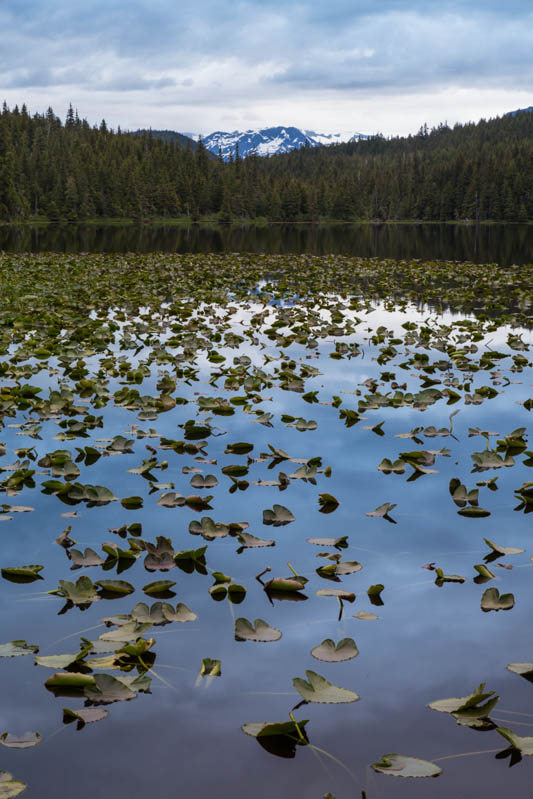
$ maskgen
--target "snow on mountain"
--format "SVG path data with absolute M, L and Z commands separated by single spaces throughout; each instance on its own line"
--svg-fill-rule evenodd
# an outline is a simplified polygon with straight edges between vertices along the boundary
M 325 133 L 317 133 L 306 129 L 305 133 L 310 140 L 312 140 L 315 145 L 321 144 L 326 145 L 334 143 L 340 143 L 355 142 L 360 140 L 369 138 L 369 136 L 361 133 L 350 131 L 344 131 L 333 133 L 323 134 Z
M 352 131 L 327 134 L 319 133 L 290 126 L 286 127 L 279 126 L 270 128 L 253 130 L 228 132 L 216 131 L 203 138 L 203 143 L 207 150 L 218 156 L 219 150 L 225 162 L 235 156 L 237 149 L 241 157 L 253 154 L 261 156 L 268 156 L 283 153 L 306 146 L 312 146 L 327 145 L 340 142 L 356 141 L 369 137 L 364 134 L 356 133 Z M 194 134 L 186 134 L 192 137 Z

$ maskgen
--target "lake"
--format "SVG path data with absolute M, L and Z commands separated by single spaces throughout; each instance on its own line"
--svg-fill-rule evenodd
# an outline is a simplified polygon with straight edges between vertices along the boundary
M 118 799 L 231 796 L 382 799 L 530 796 L 533 766 L 533 639 L 531 633 L 531 420 L 533 371 L 530 363 L 533 267 L 512 268 L 345 257 L 291 254 L 278 255 L 170 254 L 5 254 L 0 257 L 0 414 L 0 532 L 2 539 L 0 670 L 3 684 L 1 769 L 13 776 L 5 795 L 44 799 L 66 796 Z M 153 230 L 138 236 L 164 235 L 182 242 L 186 231 Z M 134 231 L 108 230 L 109 242 Z M 450 235 L 467 235 L 469 229 L 448 228 Z
M 47 228 L 15 227 L 0 227 L 0 250 L 11 252 L 126 252 L 147 253 L 156 251 L 184 253 L 213 253 L 246 252 L 281 254 L 309 253 L 319 255 L 332 253 L 365 257 L 457 260 L 506 265 L 533 263 L 533 225 L 504 225 L 388 224 L 383 226 L 349 225 L 332 227 L 276 225 L 267 228 L 237 227 L 214 229 L 192 226 L 187 228 L 146 226 L 119 227 L 90 225 L 51 226 Z

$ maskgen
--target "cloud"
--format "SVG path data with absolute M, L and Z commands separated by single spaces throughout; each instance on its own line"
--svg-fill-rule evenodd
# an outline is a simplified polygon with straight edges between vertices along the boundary
M 122 126 L 137 125 L 139 107 L 167 112 L 167 116 L 186 114 L 186 127 L 210 132 L 208 120 L 234 120 L 236 128 L 245 119 L 291 124 L 290 109 L 336 109 L 337 116 L 344 102 L 344 118 L 356 104 L 367 107 L 372 96 L 377 119 L 385 98 L 446 93 L 475 90 L 479 98 L 505 90 L 527 94 L 533 78 L 533 15 L 526 1 L 508 0 L 504 7 L 500 0 L 416 0 L 332 0 L 326 4 L 321 0 L 239 0 L 222 3 L 218 0 L 149 0 L 89 0 L 81 5 L 62 0 L 3 0 L 0 16 L 3 40 L 0 56 L 0 83 L 7 100 L 48 105 L 50 98 L 42 99 L 43 87 L 51 97 L 62 97 L 65 108 L 74 96 L 83 115 L 108 104 L 101 98 L 115 96 L 108 106 L 124 114 Z M 289 119 L 276 118 L 275 108 L 289 108 Z M 326 129 L 323 120 L 306 119 L 309 127 Z

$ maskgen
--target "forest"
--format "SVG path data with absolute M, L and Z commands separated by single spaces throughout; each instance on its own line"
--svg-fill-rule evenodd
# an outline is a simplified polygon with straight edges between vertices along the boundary
M 50 107 L 46 113 L 31 115 L 25 106 L 10 108 L 4 103 L 0 116 L 0 221 L 14 223 L 38 219 L 54 223 L 116 218 L 148 223 L 152 219 L 187 217 L 193 223 L 208 217 L 222 225 L 260 219 L 272 222 L 317 222 L 325 220 L 386 222 L 408 220 L 451 222 L 456 221 L 533 222 L 533 113 L 526 112 L 450 127 L 446 123 L 430 130 L 424 124 L 416 135 L 388 138 L 379 135 L 354 143 L 303 149 L 267 158 L 237 155 L 227 164 L 209 154 L 200 142 L 196 148 L 153 135 L 150 131 L 137 135 L 108 127 L 104 119 L 99 126 L 92 126 L 69 106 L 64 123 Z

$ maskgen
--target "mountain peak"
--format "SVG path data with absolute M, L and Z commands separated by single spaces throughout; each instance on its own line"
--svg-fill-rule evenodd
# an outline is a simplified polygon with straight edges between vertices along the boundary
M 365 134 L 344 131 L 333 133 L 318 133 L 314 131 L 300 129 L 294 126 L 275 126 L 266 128 L 241 131 L 236 130 L 231 132 L 216 131 L 202 138 L 205 148 L 216 155 L 220 152 L 225 162 L 236 156 L 237 148 L 240 156 L 245 157 L 249 155 L 268 156 L 287 152 L 309 146 L 313 147 L 368 138 Z

